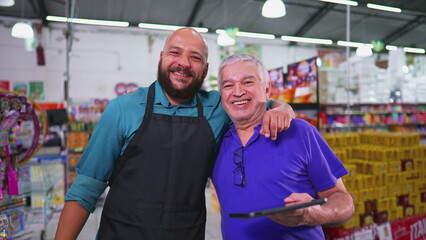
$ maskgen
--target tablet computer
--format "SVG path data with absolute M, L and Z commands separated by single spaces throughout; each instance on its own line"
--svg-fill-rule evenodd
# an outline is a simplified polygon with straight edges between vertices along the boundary
M 229 216 L 233 218 L 242 218 L 249 219 L 253 218 L 260 217 L 277 213 L 293 210 L 302 208 L 312 206 L 312 205 L 323 204 L 327 202 L 327 198 L 319 198 L 321 199 L 316 199 L 309 202 L 302 203 L 289 206 L 285 206 L 276 208 L 268 209 L 259 211 L 244 213 L 230 213 Z

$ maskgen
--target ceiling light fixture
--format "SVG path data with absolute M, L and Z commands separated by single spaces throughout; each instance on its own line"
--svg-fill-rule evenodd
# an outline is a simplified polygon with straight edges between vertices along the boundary
M 357 48 L 366 45 L 371 48 L 374 46 L 372 44 L 368 44 L 357 42 L 341 41 L 337 41 L 337 44 L 340 46 L 345 46 Z
M 397 46 L 391 45 L 386 45 L 385 48 L 386 50 L 391 51 L 395 51 L 399 48 Z
M 0 0 L 0 6 L 3 7 L 10 7 L 14 5 L 15 5 L 15 1 L 13 0 Z
M 235 44 L 235 39 L 231 37 L 227 34 L 226 30 L 221 29 L 217 29 L 216 32 L 218 34 L 217 43 L 220 46 L 230 46 Z
M 388 6 L 381 5 L 369 3 L 367 3 L 367 7 L 373 9 L 392 12 L 399 13 L 403 12 L 402 11 L 401 8 L 392 7 Z
M 34 36 L 34 32 L 30 24 L 22 22 L 18 22 L 13 26 L 11 34 L 13 37 L 26 39 L 29 38 L 33 38 Z
M 333 41 L 328 39 L 310 38 L 303 37 L 285 36 L 281 36 L 281 39 L 285 41 L 291 41 L 298 42 L 311 43 L 318 44 L 329 45 L 333 44 Z
M 220 46 L 231 46 L 235 44 L 235 39 L 231 38 L 228 34 L 224 33 L 222 33 L 218 35 L 217 44 Z
M 275 36 L 272 34 L 255 33 L 249 32 L 245 32 L 239 31 L 238 33 L 237 31 L 237 36 L 242 37 L 258 38 L 263 39 L 271 39 L 269 40 L 275 39 Z
M 272 34 L 255 33 L 249 32 L 245 32 L 239 31 L 235 34 L 239 37 L 248 37 L 252 38 L 267 39 L 271 39 L 269 40 L 275 39 L 275 36 Z M 216 32 L 217 34 L 221 34 L 226 33 L 226 30 L 221 29 L 217 29 Z
M 353 6 L 358 6 L 358 2 L 354 1 L 346 0 L 318 0 L 321 1 L 333 3 L 346 5 Z
M 69 22 L 79 24 L 95 25 L 106 26 L 125 27 L 129 27 L 129 22 L 119 21 L 115 21 L 99 20 L 91 19 L 73 18 L 69 18 L 57 16 L 47 16 L 46 19 L 47 21 L 64 22 Z
M 405 52 L 412 53 L 419 53 L 424 54 L 426 51 L 425 49 L 419 48 L 404 47 L 403 49 Z
M 182 28 L 186 27 L 185 26 L 171 25 L 158 24 L 144 23 L 139 23 L 138 26 L 140 28 L 152 29 L 161 30 L 166 30 L 173 31 Z M 207 33 L 208 31 L 208 29 L 207 28 L 195 27 L 190 27 L 197 31 L 201 33 Z
M 266 0 L 262 8 L 262 16 L 266 18 L 278 18 L 282 17 L 286 15 L 286 9 L 284 4 L 282 0 Z
M 369 57 L 373 55 L 372 48 L 366 44 L 363 45 L 357 48 L 356 53 L 357 56 L 362 57 Z

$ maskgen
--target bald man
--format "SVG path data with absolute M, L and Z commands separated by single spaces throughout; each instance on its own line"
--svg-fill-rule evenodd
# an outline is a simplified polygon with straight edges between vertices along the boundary
M 216 154 L 216 147 L 220 142 L 223 133 L 229 126 L 231 122 L 221 105 L 219 93 L 215 91 L 207 92 L 200 89 L 208 70 L 208 50 L 202 35 L 190 28 L 182 28 L 172 33 L 167 39 L 159 60 L 157 79 L 149 88 L 142 88 L 112 100 L 104 112 L 76 168 L 78 175 L 66 195 L 66 202 L 58 225 L 55 240 L 76 239 L 91 212 L 96 208 L 96 202 L 107 186 L 111 186 L 104 205 L 97 239 L 150 239 L 154 240 L 171 239 L 204 239 L 206 215 L 205 204 L 205 188 L 207 180 L 211 173 Z M 271 107 L 278 107 L 267 112 L 263 121 L 266 125 L 262 132 L 267 137 L 276 138 L 277 133 L 288 127 L 294 114 L 290 106 L 279 102 L 273 102 Z

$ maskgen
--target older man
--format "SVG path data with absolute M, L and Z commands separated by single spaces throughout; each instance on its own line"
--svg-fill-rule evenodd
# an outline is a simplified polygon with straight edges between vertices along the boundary
M 242 239 L 249 240 L 305 239 L 310 240 L 324 239 L 324 235 L 321 225 L 342 223 L 350 218 L 354 211 L 353 201 L 340 178 L 348 173 L 342 164 L 325 142 L 319 133 L 312 125 L 301 119 L 294 119 L 289 129 L 278 134 L 277 140 L 273 141 L 260 135 L 260 129 L 264 123 L 262 119 L 267 109 L 267 102 L 269 98 L 271 87 L 266 69 L 257 59 L 246 55 L 234 55 L 225 59 L 222 63 L 219 70 L 219 82 L 222 104 L 234 124 L 230 130 L 225 133 L 214 169 L 212 179 L 217 192 L 221 207 L 222 219 L 222 234 L 224 240 Z M 228 213 L 234 213 L 272 208 L 288 205 L 311 201 L 316 198 L 328 198 L 327 203 L 306 208 L 249 220 L 230 218 Z
M 98 239 L 150 239 L 155 240 L 178 239 L 204 239 L 206 215 L 205 206 L 205 186 L 214 162 L 216 145 L 222 137 L 222 133 L 229 127 L 230 121 L 220 103 L 220 97 L 218 92 L 199 91 L 208 70 L 208 50 L 202 35 L 190 28 L 182 28 L 172 33 L 168 38 L 160 55 L 158 67 L 158 79 L 148 88 L 142 88 L 113 100 L 105 110 L 76 169 L 78 174 L 66 196 L 66 203 L 60 218 L 55 240 L 76 239 L 87 219 L 90 212 L 94 211 L 98 198 L 109 184 L 110 189 L 105 202 L 98 234 Z M 271 125 L 264 129 L 264 135 L 275 139 L 277 131 L 287 128 L 294 113 L 286 104 L 267 113 L 264 120 Z

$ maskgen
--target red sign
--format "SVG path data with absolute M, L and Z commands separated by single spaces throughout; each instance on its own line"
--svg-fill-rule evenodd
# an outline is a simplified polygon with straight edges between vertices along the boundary
M 7 80 L 0 80 L 0 90 L 5 90 L 10 91 L 10 82 Z
M 378 225 L 375 224 L 353 229 L 347 230 L 335 227 L 325 228 L 325 231 L 327 235 L 329 240 L 353 240 L 360 239 L 356 237 L 363 234 L 365 240 L 365 234 L 368 234 L 370 238 L 369 239 L 379 240 L 383 239 L 404 240 L 422 240 L 426 239 L 426 214 L 423 215 L 413 216 Z M 388 228 L 389 224 L 391 229 L 391 237 L 383 237 L 388 235 Z

